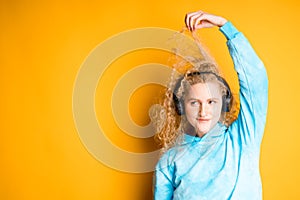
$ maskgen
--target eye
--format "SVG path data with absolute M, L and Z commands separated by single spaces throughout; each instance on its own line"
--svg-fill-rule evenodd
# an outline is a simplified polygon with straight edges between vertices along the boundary
M 208 103 L 208 104 L 212 105 L 210 104 L 214 104 L 218 102 L 214 100 L 209 100 Z
M 199 102 L 197 101 L 190 101 L 190 105 L 193 106 L 199 106 Z

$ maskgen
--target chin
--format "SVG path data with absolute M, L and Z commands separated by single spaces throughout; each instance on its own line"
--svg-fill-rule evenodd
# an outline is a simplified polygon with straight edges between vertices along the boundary
M 198 125 L 197 130 L 197 132 L 201 134 L 202 135 L 206 134 L 208 131 L 209 133 L 210 127 L 205 127 L 201 126 L 200 128 Z
M 210 131 L 214 125 L 210 122 L 211 123 L 199 123 L 198 121 L 197 128 L 197 132 L 202 134 L 203 135 Z

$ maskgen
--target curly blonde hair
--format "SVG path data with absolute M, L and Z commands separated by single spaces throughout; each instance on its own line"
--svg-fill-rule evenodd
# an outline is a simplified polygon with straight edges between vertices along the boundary
M 198 62 L 197 65 L 188 70 L 183 74 L 180 75 L 176 78 L 171 79 L 170 87 L 166 89 L 161 105 L 162 107 L 159 112 L 160 112 L 159 117 L 156 122 L 158 126 L 157 131 L 155 138 L 161 148 L 161 152 L 163 153 L 177 144 L 182 142 L 184 133 L 188 124 L 187 120 L 185 115 L 179 115 L 176 111 L 176 107 L 174 101 L 173 94 L 179 99 L 184 99 L 189 87 L 192 85 L 199 83 L 205 83 L 214 81 L 219 83 L 220 89 L 223 95 L 225 95 L 228 89 L 226 85 L 218 80 L 218 76 L 220 76 L 220 73 L 217 67 L 213 63 L 209 62 Z M 236 109 L 232 106 L 235 102 L 231 100 L 231 108 L 229 112 L 222 112 L 220 121 L 227 126 L 231 124 L 236 118 Z M 202 72 L 200 73 L 193 73 L 195 72 Z

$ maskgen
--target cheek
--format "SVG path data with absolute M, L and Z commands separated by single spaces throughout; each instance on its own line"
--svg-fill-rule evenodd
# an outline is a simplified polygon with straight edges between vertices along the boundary
M 222 111 L 220 110 L 222 110 L 222 106 L 217 106 L 219 107 L 215 107 L 213 111 L 212 116 L 213 123 L 219 121 L 221 116 Z
M 194 124 L 196 120 L 197 114 L 198 116 L 198 112 L 197 109 L 192 107 L 186 106 L 185 107 L 185 115 L 190 124 Z
M 221 114 L 222 108 L 222 104 L 218 104 L 220 105 L 215 106 L 212 111 L 213 115 L 216 116 L 220 116 Z
M 186 104 L 185 105 L 185 110 L 186 116 L 197 116 L 198 114 L 198 108 L 197 107 L 193 107 Z

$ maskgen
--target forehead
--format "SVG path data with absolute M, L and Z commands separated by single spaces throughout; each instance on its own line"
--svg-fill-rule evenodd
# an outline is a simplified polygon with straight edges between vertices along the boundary
M 222 97 L 222 93 L 220 85 L 215 81 L 211 82 L 203 83 L 198 83 L 190 86 L 188 87 L 187 98 L 202 99 L 216 98 L 220 98 Z

